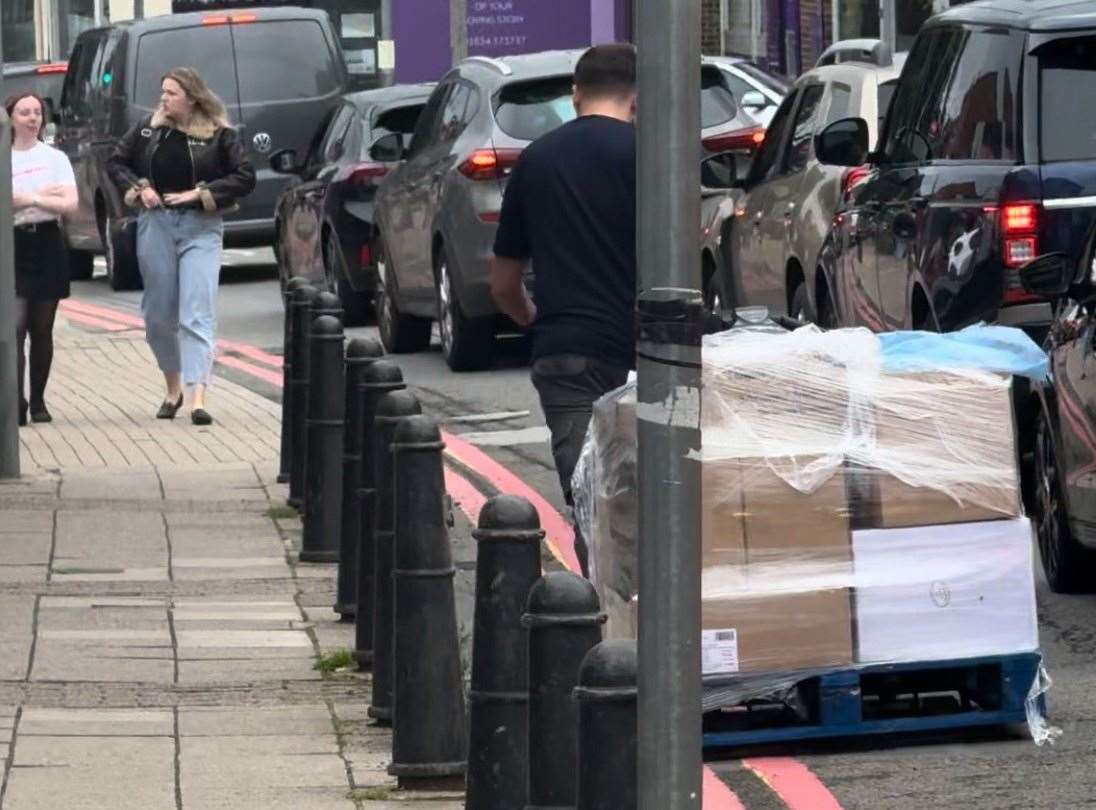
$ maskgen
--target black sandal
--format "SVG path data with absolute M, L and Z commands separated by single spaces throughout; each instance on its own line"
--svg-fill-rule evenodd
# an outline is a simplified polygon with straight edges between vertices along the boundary
M 27 415 L 28 417 L 28 403 L 24 400 L 20 400 L 18 412 L 18 426 L 21 427 L 26 426 L 28 422 Z
M 174 419 L 178 410 L 182 407 L 184 398 L 182 393 L 180 393 L 178 399 L 175 403 L 164 401 L 155 415 L 157 419 Z
M 194 425 L 203 426 L 211 425 L 213 422 L 213 418 L 208 412 L 201 408 L 196 408 L 191 413 L 191 420 Z
M 39 405 L 30 405 L 29 410 L 31 421 L 35 423 L 47 423 L 52 422 L 52 417 L 44 403 Z

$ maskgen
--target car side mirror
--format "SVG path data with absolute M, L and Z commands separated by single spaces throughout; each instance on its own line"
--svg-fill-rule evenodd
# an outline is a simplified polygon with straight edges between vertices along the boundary
M 1059 251 L 1038 256 L 1019 268 L 1019 273 L 1021 284 L 1026 292 L 1046 298 L 1060 298 L 1068 294 L 1073 286 L 1076 275 L 1076 263 L 1066 254 Z
M 390 133 L 377 140 L 370 149 L 370 156 L 374 161 L 384 163 L 393 163 L 401 161 L 404 157 L 405 152 L 402 133 Z
M 737 158 L 732 152 L 724 152 L 707 158 L 701 162 L 701 182 L 702 190 L 728 190 L 738 187 L 739 183 L 737 175 Z
M 760 91 L 748 91 L 742 95 L 739 103 L 742 108 L 751 109 L 759 110 L 770 106 L 768 99 Z
M 845 118 L 831 123 L 815 136 L 814 144 L 816 157 L 822 164 L 851 167 L 863 165 L 869 152 L 867 123 L 862 118 Z
M 291 148 L 286 148 L 273 153 L 269 159 L 269 164 L 272 170 L 278 173 L 285 174 L 295 174 L 299 172 L 301 167 L 298 165 L 295 150 Z

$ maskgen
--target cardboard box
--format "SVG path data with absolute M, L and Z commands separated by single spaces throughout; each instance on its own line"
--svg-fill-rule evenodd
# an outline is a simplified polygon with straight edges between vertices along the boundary
M 857 528 L 892 528 L 1017 518 L 1021 513 L 1020 488 L 1011 388 L 1002 378 L 989 375 L 934 374 L 882 375 L 873 410 L 876 439 L 877 469 L 851 468 L 851 490 Z M 910 480 L 935 482 L 931 487 L 911 485 Z
M 842 588 L 793 594 L 755 595 L 748 593 L 739 598 L 702 601 L 702 647 L 703 674 L 710 675 L 748 673 L 849 666 L 853 660 L 853 650 L 849 590 Z
M 1031 524 L 1025 517 L 1013 520 L 893 529 L 854 531 L 852 540 L 856 583 L 855 606 L 858 664 L 928 661 L 1029 652 L 1038 649 L 1038 629 L 1034 585 Z

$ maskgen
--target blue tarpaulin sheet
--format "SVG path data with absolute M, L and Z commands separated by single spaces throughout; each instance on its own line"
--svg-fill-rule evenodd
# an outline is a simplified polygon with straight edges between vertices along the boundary
M 945 333 L 906 331 L 879 334 L 883 370 L 890 373 L 928 372 L 951 369 L 971 369 L 1022 376 L 1038 381 L 1047 380 L 1048 360 L 1046 353 L 1024 332 L 1018 328 L 981 324 L 968 327 L 960 331 Z

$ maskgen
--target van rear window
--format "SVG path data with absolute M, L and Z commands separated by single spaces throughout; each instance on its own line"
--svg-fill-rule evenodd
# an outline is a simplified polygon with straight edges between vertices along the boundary
M 240 98 L 242 104 L 312 98 L 331 94 L 339 89 L 340 76 L 332 49 L 319 23 L 313 20 L 272 20 L 232 26 L 236 50 Z
M 1057 39 L 1042 46 L 1038 51 L 1040 84 L 1040 126 L 1041 156 L 1043 161 L 1087 160 L 1096 158 L 1096 35 Z
M 498 93 L 495 103 L 495 118 L 500 128 L 507 134 L 514 138 L 533 141 L 576 117 L 572 99 L 572 76 L 544 80 L 521 82 L 507 85 Z
M 231 57 L 231 41 L 228 26 L 193 26 L 189 27 L 149 32 L 139 38 L 137 53 L 137 64 L 134 78 L 133 97 L 137 106 L 152 110 L 159 104 L 161 79 L 170 69 L 191 62 L 186 55 L 209 55 L 201 60 L 200 72 L 205 82 L 225 103 L 230 109 L 236 105 L 236 83 Z M 215 53 L 220 58 L 212 58 Z

